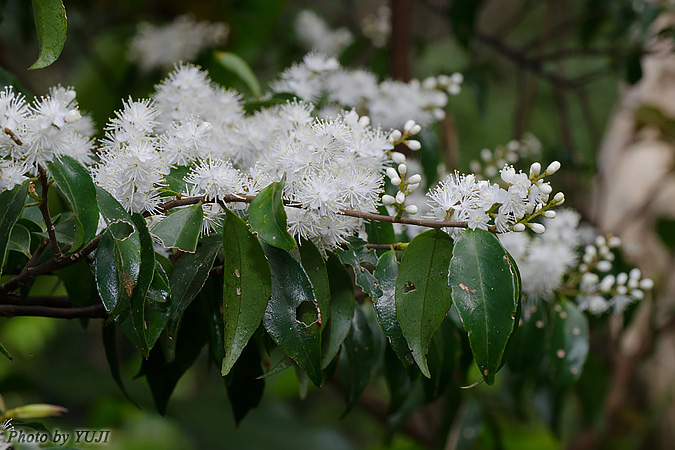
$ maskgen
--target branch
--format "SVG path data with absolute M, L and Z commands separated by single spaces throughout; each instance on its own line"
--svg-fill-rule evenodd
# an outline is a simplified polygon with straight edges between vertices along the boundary
M 55 227 L 51 219 L 48 206 L 48 193 L 49 185 L 48 176 L 45 169 L 38 163 L 39 178 L 42 186 L 42 192 L 41 194 L 42 200 L 39 205 L 39 207 L 46 225 L 50 243 L 54 254 L 54 258 L 58 260 L 62 258 L 63 255 L 57 241 L 55 233 Z
M 35 306 L 35 305 L 56 307 L 63 308 L 70 308 L 72 305 L 70 298 L 66 296 L 32 296 L 22 300 L 20 295 L 9 294 L 0 297 L 0 305 L 17 305 L 22 306 L 31 305 Z
M 80 318 L 107 318 L 108 316 L 102 304 L 91 305 L 91 306 L 76 308 L 64 308 L 36 305 L 0 305 L 0 317 L 33 316 L 67 319 Z

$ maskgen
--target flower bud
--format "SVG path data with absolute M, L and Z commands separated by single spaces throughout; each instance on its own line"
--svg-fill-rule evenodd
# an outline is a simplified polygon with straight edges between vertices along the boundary
M 600 284 L 599 289 L 601 291 L 606 293 L 610 291 L 614 285 L 615 281 L 615 277 L 613 275 L 609 274 L 604 277 Z
M 407 187 L 407 191 L 410 192 L 412 192 L 419 188 L 420 184 L 418 183 L 412 183 L 414 184 L 409 184 Z
M 616 287 L 616 290 L 617 294 L 622 295 L 628 294 L 627 293 L 627 287 L 623 285 L 620 285 Z
M 527 225 L 535 232 L 535 233 L 540 234 L 544 233 L 545 231 L 546 230 L 544 225 L 539 223 L 531 223 Z
M 549 219 L 552 219 L 556 217 L 556 212 L 552 210 L 548 210 L 544 212 L 543 216 Z
M 635 299 L 638 300 L 642 300 L 644 297 L 644 293 L 642 290 L 636 289 L 632 291 L 630 295 Z
M 415 135 L 421 132 L 421 127 L 419 124 L 415 124 L 410 130 L 411 135 Z
M 407 148 L 409 148 L 414 151 L 420 150 L 421 146 L 421 144 L 419 141 L 415 140 L 407 140 L 403 142 L 409 147 Z
M 407 121 L 406 121 L 404 125 L 404 131 L 409 132 L 411 131 L 415 124 L 415 121 L 411 119 Z
M 542 183 L 538 185 L 539 190 L 544 194 L 548 195 L 549 194 L 552 192 L 552 188 L 550 184 L 548 183 Z
M 617 248 L 621 246 L 621 239 L 617 236 L 613 236 L 608 239 L 607 243 L 610 248 Z
M 646 290 L 650 290 L 653 288 L 654 284 L 652 279 L 648 278 L 643 278 L 645 279 L 640 280 L 639 285 L 641 289 Z
M 408 182 L 412 184 L 419 183 L 421 182 L 421 175 L 419 174 L 414 174 L 416 175 L 412 175 L 408 180 Z
M 462 73 L 456 72 L 450 75 L 450 80 L 452 83 L 459 84 L 463 83 L 464 80 L 463 75 Z
M 595 239 L 595 245 L 599 247 L 605 246 L 606 244 L 606 240 L 604 236 L 600 235 L 597 235 Z
M 398 165 L 398 173 L 402 176 L 404 176 L 405 175 L 407 171 L 407 167 L 406 164 L 402 163 Z
M 536 162 L 532 164 L 530 168 L 530 173 L 531 175 L 536 176 L 540 174 L 541 170 L 541 164 L 538 162 Z
M 526 228 L 524 224 L 522 223 L 516 223 L 513 227 L 513 231 L 516 232 L 523 232 L 525 229 Z
M 626 273 L 622 272 L 623 273 L 619 273 L 616 278 L 616 281 L 618 285 L 623 285 L 627 282 L 628 278 L 628 276 Z
M 554 161 L 550 163 L 546 170 L 547 175 L 551 175 L 555 173 L 560 169 L 561 165 L 562 164 L 558 161 Z
M 400 141 L 402 137 L 402 133 L 398 130 L 396 129 L 392 131 L 389 136 L 389 140 L 392 142 L 396 142 Z
M 397 178 L 398 178 L 398 174 L 394 168 L 388 167 L 386 170 L 386 174 L 390 179 Z
M 602 260 L 598 261 L 597 266 L 598 270 L 602 272 L 607 272 L 611 270 L 612 268 L 612 263 L 609 261 L 605 260 Z
M 418 207 L 415 205 L 409 205 L 405 207 L 405 212 L 411 215 L 413 215 L 417 214 L 418 210 Z
M 395 199 L 393 196 L 385 194 L 385 195 L 382 196 L 382 203 L 385 205 L 391 205 L 395 203 Z
M 481 150 L 480 155 L 481 159 L 486 162 L 491 160 L 493 157 L 493 155 L 490 149 L 485 148 Z
M 359 118 L 358 122 L 360 126 L 367 127 L 369 124 L 370 126 L 370 118 L 367 116 L 363 116 Z
M 564 194 L 561 192 L 557 192 L 559 193 L 556 193 L 553 199 L 553 201 L 556 205 L 560 205 L 564 203 L 565 199 Z
M 397 194 L 395 199 L 397 204 L 403 204 L 405 201 L 405 193 L 401 191 L 400 190 Z
M 639 280 L 642 274 L 641 275 L 641 270 L 638 268 L 634 268 L 630 270 L 629 274 L 629 278 L 632 279 Z
M 406 161 L 406 157 L 403 153 L 397 152 L 392 152 L 391 155 L 391 157 L 394 162 L 394 163 L 399 164 L 403 163 Z
M 400 185 L 402 180 L 401 179 L 401 178 L 397 176 L 392 178 L 391 177 L 391 181 L 392 185 L 397 186 L 399 186 Z

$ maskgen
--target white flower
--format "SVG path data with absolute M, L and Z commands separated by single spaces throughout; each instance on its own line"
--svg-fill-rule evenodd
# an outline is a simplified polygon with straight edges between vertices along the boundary
M 338 55 L 345 48 L 350 45 L 353 39 L 351 32 L 345 28 L 340 28 L 336 30 L 331 30 L 327 24 L 311 10 L 303 10 L 298 14 L 295 25 L 296 31 L 300 40 L 308 49 L 331 56 Z
M 229 160 L 227 161 L 207 159 L 200 161 L 198 165 L 191 170 L 185 180 L 190 185 L 194 185 L 192 192 L 204 195 L 210 200 L 215 200 L 231 194 L 240 194 L 243 190 L 243 182 L 240 172 L 234 168 Z

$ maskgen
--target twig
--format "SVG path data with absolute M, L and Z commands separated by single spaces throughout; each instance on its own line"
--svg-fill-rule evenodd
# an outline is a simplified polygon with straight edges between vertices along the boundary
M 27 297 L 24 302 L 19 295 L 10 294 L 0 297 L 0 305 L 36 305 L 56 307 L 64 308 L 68 308 L 72 306 L 72 303 L 69 297 L 65 296 L 41 296 Z
M 21 146 L 24 144 L 23 143 L 17 135 L 10 129 L 6 127 L 3 129 L 4 133 L 8 135 L 17 145 Z
M 55 227 L 50 216 L 48 204 L 48 191 L 49 187 L 48 176 L 45 169 L 38 163 L 39 178 L 42 186 L 42 194 L 41 192 L 42 202 L 38 205 L 46 225 L 50 243 L 51 244 L 55 259 L 60 260 L 63 256 L 63 255 L 57 241 L 55 233 Z
M 391 58 L 391 70 L 393 78 L 402 81 L 409 81 L 412 75 L 410 56 L 410 43 L 412 15 L 413 7 L 412 0 L 390 0 L 391 14 L 391 26 L 390 49 L 389 54 Z
M 107 318 L 108 316 L 102 304 L 88 306 L 77 308 L 64 308 L 35 305 L 0 305 L 0 317 L 33 316 L 67 319 L 80 318 Z
M 44 250 L 46 245 L 45 244 L 44 240 L 42 240 L 39 245 L 33 253 L 28 261 L 22 270 L 21 273 L 23 273 L 30 268 L 34 266 L 34 265 L 37 261 Z

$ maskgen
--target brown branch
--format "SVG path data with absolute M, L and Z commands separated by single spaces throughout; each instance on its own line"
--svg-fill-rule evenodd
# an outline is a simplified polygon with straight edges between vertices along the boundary
M 10 129 L 6 127 L 3 129 L 4 133 L 8 135 L 17 145 L 21 146 L 24 144 L 23 143 L 17 135 Z
M 391 25 L 390 48 L 388 53 L 391 59 L 391 70 L 393 78 L 402 81 L 409 81 L 412 75 L 411 64 L 411 57 L 410 40 L 412 25 L 412 19 L 413 5 L 412 0 L 390 0 L 391 16 Z
M 33 316 L 67 319 L 80 318 L 107 318 L 108 316 L 102 304 L 91 305 L 91 306 L 76 308 L 65 308 L 37 305 L 0 305 L 0 317 Z
M 33 253 L 28 261 L 22 270 L 21 273 L 23 273 L 29 269 L 29 268 L 33 267 L 41 255 L 45 248 L 45 243 L 42 239 L 39 245 Z
M 60 260 L 63 256 L 63 255 L 57 241 L 55 233 L 55 227 L 50 216 L 48 204 L 48 193 L 49 185 L 47 171 L 38 163 L 39 178 L 42 186 L 42 192 L 41 194 L 42 200 L 39 205 L 39 207 L 46 225 L 50 243 L 51 244 L 55 259 Z
M 70 298 L 66 296 L 34 296 L 26 298 L 24 302 L 19 295 L 10 294 L 0 297 L 0 305 L 36 305 L 66 308 L 70 308 L 72 305 Z

